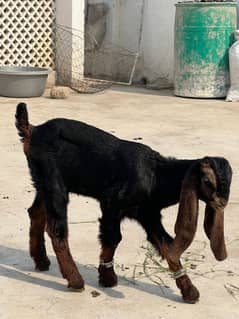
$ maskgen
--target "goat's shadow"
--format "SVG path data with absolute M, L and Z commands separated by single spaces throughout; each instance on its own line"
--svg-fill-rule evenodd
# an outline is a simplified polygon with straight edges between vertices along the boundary
M 0 245 L 0 276 L 6 277 L 36 285 L 45 287 L 64 292 L 68 292 L 66 282 L 63 284 L 49 279 L 49 276 L 61 278 L 61 276 L 55 256 L 48 256 L 51 262 L 50 270 L 45 273 L 47 277 L 43 279 L 43 273 L 41 273 L 40 279 L 38 275 L 33 274 L 37 274 L 34 270 L 34 266 L 28 252 L 23 250 L 8 247 Z M 128 280 L 121 276 L 118 276 L 118 286 L 125 286 L 151 294 L 174 301 L 181 303 L 182 300 L 179 294 L 177 296 L 170 288 L 160 287 L 155 284 L 148 283 L 137 280 L 135 283 Z M 113 288 L 105 288 L 98 286 L 98 273 L 96 267 L 90 267 L 77 263 L 77 266 L 87 285 L 113 298 L 118 298 L 120 299 L 125 298 L 124 294 L 115 287 Z

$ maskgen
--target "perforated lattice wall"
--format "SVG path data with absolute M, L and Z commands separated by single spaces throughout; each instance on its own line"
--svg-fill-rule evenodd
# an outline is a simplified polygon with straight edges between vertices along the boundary
M 54 61 L 54 33 L 55 7 L 55 0 L 0 0 L 0 65 L 27 65 L 45 67 L 53 67 Z

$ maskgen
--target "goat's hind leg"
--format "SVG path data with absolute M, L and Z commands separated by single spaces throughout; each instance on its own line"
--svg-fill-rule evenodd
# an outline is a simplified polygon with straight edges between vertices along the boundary
M 200 295 L 197 289 L 192 283 L 186 272 L 183 268 L 179 257 L 171 253 L 171 249 L 173 241 L 173 238 L 167 233 L 162 224 L 160 220 L 156 223 L 154 223 L 154 226 L 150 226 L 146 225 L 145 229 L 147 233 L 148 239 L 153 245 L 162 257 L 166 259 L 170 270 L 173 274 L 177 286 L 180 290 L 182 294 L 184 301 L 190 303 L 194 303 L 198 301 Z M 155 230 L 155 225 L 158 225 L 157 230 Z
M 46 224 L 46 212 L 44 204 L 39 194 L 37 193 L 34 201 L 32 205 L 28 210 L 29 215 L 30 219 L 30 230 L 29 234 L 30 238 L 30 255 L 33 259 L 35 263 L 35 268 L 40 271 L 44 271 L 49 270 L 50 262 L 47 256 L 45 245 L 44 233 Z
M 55 252 L 61 272 L 63 277 L 67 279 L 68 283 L 68 288 L 71 288 L 75 290 L 79 290 L 80 291 L 84 289 L 84 281 L 77 268 L 70 251 L 69 246 L 67 235 L 62 238 L 59 238 L 56 234 L 55 228 L 56 224 L 56 221 L 49 218 L 47 224 L 47 231 L 51 239 L 53 248 Z M 66 227 L 66 232 L 67 230 L 67 225 Z
M 116 249 L 118 245 L 122 238 L 120 230 L 120 218 L 116 215 L 113 214 L 115 213 L 114 209 L 110 210 L 111 209 L 102 209 L 103 215 L 100 221 L 100 233 L 99 237 L 101 242 L 100 262 L 98 270 L 99 274 L 99 284 L 105 287 L 111 287 L 116 286 L 118 282 L 116 272 L 115 274 L 113 260 Z
M 55 165 L 53 160 L 53 164 L 50 157 L 49 160 L 44 166 L 44 173 L 48 178 L 43 185 L 44 199 L 46 205 L 47 223 L 47 231 L 52 243 L 58 262 L 61 272 L 63 277 L 67 279 L 69 288 L 76 289 L 80 291 L 84 289 L 84 282 L 72 257 L 69 247 L 68 238 L 67 215 L 68 194 L 66 190 L 65 186 L 60 173 Z

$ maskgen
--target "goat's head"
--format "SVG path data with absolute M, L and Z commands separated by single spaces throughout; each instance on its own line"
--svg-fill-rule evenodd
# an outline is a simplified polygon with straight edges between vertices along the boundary
M 224 209 L 227 203 L 229 196 L 232 172 L 229 162 L 226 159 L 218 157 L 206 157 L 197 161 L 188 171 L 183 182 L 180 198 L 179 210 L 175 227 L 176 238 L 175 239 L 175 248 L 178 252 L 178 254 L 182 253 L 191 243 L 195 234 L 197 226 L 198 210 L 198 199 L 203 200 L 206 204 L 204 224 L 204 227 L 206 234 L 210 241 L 210 245 L 216 259 L 219 260 L 224 260 L 227 256 L 224 235 Z

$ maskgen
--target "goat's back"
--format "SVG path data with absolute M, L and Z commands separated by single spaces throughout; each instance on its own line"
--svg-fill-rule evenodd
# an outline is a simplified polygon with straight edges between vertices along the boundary
M 125 194 L 129 194 L 129 197 L 137 197 L 137 193 L 149 192 L 150 186 L 152 182 L 154 170 L 154 160 L 155 152 L 146 145 L 129 141 L 122 140 L 102 130 L 79 121 L 64 119 L 54 119 L 33 128 L 29 158 L 30 161 L 49 161 L 49 156 L 60 171 L 68 190 L 72 192 L 95 197 L 100 198 L 105 191 L 112 190 L 113 193 L 125 198 Z

